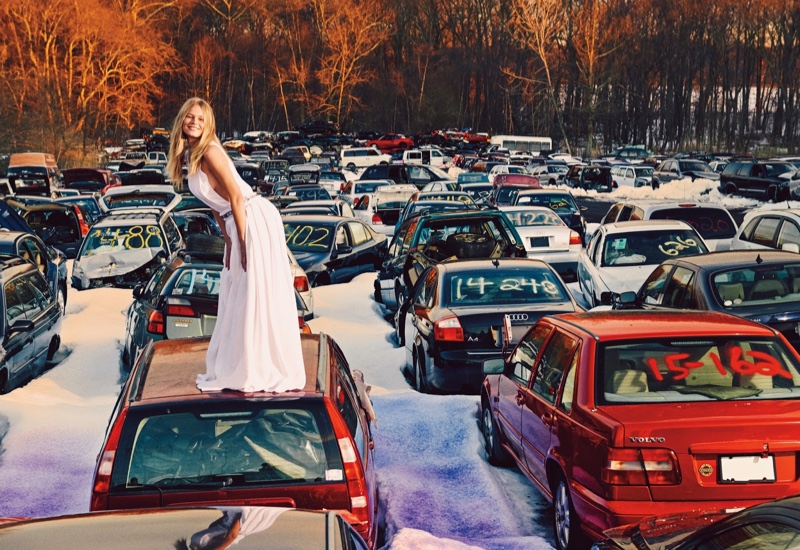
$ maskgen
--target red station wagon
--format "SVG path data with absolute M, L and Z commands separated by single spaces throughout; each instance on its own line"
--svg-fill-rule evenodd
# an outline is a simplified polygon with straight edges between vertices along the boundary
M 283 393 L 200 392 L 195 385 L 197 373 L 204 372 L 208 338 L 168 340 L 147 344 L 133 369 L 114 410 L 95 473 L 91 502 L 91 511 L 183 506 L 273 506 L 335 511 L 345 518 L 373 549 L 376 543 L 378 502 L 371 431 L 374 413 L 359 371 L 352 373 L 339 347 L 329 336 L 321 335 L 301 335 L 307 382 L 303 390 Z
M 529 330 L 508 358 L 484 361 L 485 378 L 481 395 L 481 420 L 489 461 L 495 464 L 514 462 L 553 504 L 555 538 L 559 549 L 577 548 L 613 527 L 637 522 L 649 515 L 671 515 L 696 509 L 739 508 L 800 493 L 800 438 L 800 357 L 781 334 L 765 326 L 722 313 L 615 311 L 552 316 L 541 319 Z

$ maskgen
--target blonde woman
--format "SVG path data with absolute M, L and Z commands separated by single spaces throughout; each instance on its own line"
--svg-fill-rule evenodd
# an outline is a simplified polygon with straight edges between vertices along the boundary
M 305 373 L 301 349 L 292 277 L 280 213 L 270 202 L 256 194 L 242 179 L 216 136 L 215 119 L 210 104 L 199 98 L 190 98 L 181 108 L 172 128 L 168 167 L 170 178 L 176 186 L 181 186 L 183 165 L 188 168 L 188 185 L 191 192 L 211 208 L 222 230 L 225 241 L 224 267 L 222 271 L 217 319 L 207 353 L 207 372 L 198 376 L 197 385 L 203 391 L 236 390 L 246 392 L 280 392 L 303 389 L 305 382 Z

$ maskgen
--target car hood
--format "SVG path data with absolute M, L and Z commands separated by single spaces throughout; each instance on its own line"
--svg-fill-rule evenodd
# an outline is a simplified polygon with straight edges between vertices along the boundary
M 163 256 L 165 251 L 161 248 L 141 248 L 143 249 L 127 250 L 89 256 L 80 258 L 75 265 L 78 269 L 73 269 L 73 275 L 77 276 L 86 282 L 91 279 L 118 276 L 134 271 L 150 262 L 159 255 Z
M 693 176 L 696 178 L 700 178 L 712 180 L 720 180 L 720 174 L 715 172 L 701 171 L 687 171 L 683 174 Z
M 21 231 L 33 234 L 36 234 L 27 223 L 24 218 L 17 213 L 9 204 L 4 201 L 0 201 L 0 227 L 13 231 Z
M 637 292 L 647 277 L 653 270 L 657 266 L 650 264 L 644 265 L 629 265 L 605 267 L 598 271 L 600 278 L 610 292 L 619 293 L 630 291 Z M 597 289 L 601 292 L 603 290 Z

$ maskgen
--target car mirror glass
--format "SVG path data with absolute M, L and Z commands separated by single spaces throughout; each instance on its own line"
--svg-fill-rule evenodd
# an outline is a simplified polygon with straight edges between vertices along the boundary
M 500 358 L 495 358 L 484 360 L 482 364 L 483 370 L 484 375 L 495 374 L 502 374 L 505 369 L 505 363 L 504 359 Z

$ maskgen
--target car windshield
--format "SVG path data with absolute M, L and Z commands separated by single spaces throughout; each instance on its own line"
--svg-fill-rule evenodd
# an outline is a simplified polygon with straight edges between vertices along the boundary
M 445 280 L 444 294 L 447 298 L 447 306 L 474 305 L 520 304 L 551 302 L 557 303 L 569 301 L 568 291 L 551 270 L 544 267 L 527 267 L 523 268 L 466 271 L 450 274 Z
M 635 167 L 634 170 L 636 177 L 651 177 L 653 174 L 654 169 L 651 167 Z
M 543 206 L 549 208 L 559 214 L 567 214 L 579 211 L 571 196 L 563 194 L 538 193 L 528 195 L 523 192 L 517 199 L 517 205 Z
M 689 160 L 685 161 L 680 161 L 680 168 L 682 172 L 691 171 L 698 171 L 713 172 L 710 166 L 704 162 L 695 160 Z
M 736 337 L 704 338 L 701 334 L 689 339 L 646 341 L 607 345 L 599 355 L 596 367 L 597 387 L 603 388 L 602 402 L 609 404 L 626 403 L 650 403 L 763 399 L 783 399 L 800 398 L 800 367 L 795 356 L 778 339 L 755 339 Z
M 714 208 L 702 207 L 680 207 L 656 210 L 652 212 L 650 219 L 665 219 L 682 220 L 690 225 L 705 239 L 718 239 L 731 238 L 735 235 L 737 228 L 729 213 L 721 208 Z
M 93 228 L 86 237 L 82 250 L 81 256 L 91 256 L 110 253 L 147 248 L 162 248 L 165 242 L 161 228 L 155 224 L 141 224 L 139 225 Z
M 787 173 L 792 173 L 796 172 L 796 168 L 789 163 L 770 163 L 764 165 L 768 176 L 775 177 Z
M 794 310 L 799 309 L 797 305 L 800 301 L 800 263 L 781 265 L 761 265 L 757 264 L 747 267 L 716 273 L 710 278 L 719 303 L 727 308 L 745 308 L 755 306 L 781 306 L 788 307 Z
M 174 193 L 138 193 L 111 195 L 107 195 L 102 199 L 109 209 L 122 208 L 127 208 L 141 206 L 155 206 L 164 207 L 169 205 L 176 196 Z
M 355 183 L 353 187 L 353 193 L 358 194 L 370 193 L 374 192 L 377 188 L 389 185 L 389 182 L 368 182 L 366 183 Z
M 681 256 L 686 256 L 708 252 L 707 248 L 692 230 L 674 230 L 642 231 L 638 233 L 628 232 L 621 234 L 612 234 L 607 236 L 604 245 L 602 265 L 607 266 L 643 265 L 659 264 L 665 260 Z
M 284 220 L 284 229 L 287 245 L 290 250 L 294 252 L 325 252 L 331 249 L 333 241 L 333 237 L 335 226 L 327 224 L 316 224 L 302 221 Z
M 327 482 L 344 480 L 343 468 L 332 429 L 322 406 L 312 403 L 304 403 L 302 408 L 296 405 L 254 403 L 230 403 L 221 411 L 204 404 L 202 410 L 174 410 L 150 416 L 130 417 L 125 424 L 112 475 L 112 491 L 138 490 L 145 486 L 190 488 L 194 485 L 218 484 L 220 489 L 226 486 L 242 486 L 284 484 L 288 482 Z
M 518 227 L 533 226 L 563 226 L 564 222 L 554 212 L 545 210 L 533 209 L 529 210 L 519 210 L 503 211 L 513 224 Z

